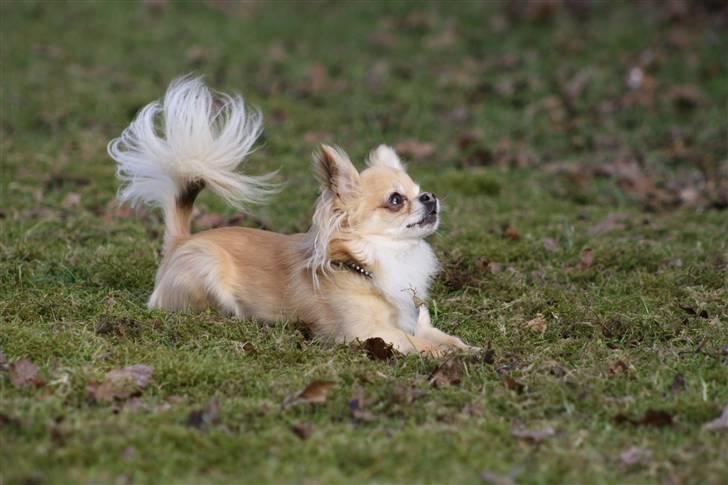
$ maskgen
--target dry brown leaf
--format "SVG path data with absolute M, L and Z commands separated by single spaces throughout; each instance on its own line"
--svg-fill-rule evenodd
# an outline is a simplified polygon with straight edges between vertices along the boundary
M 387 343 L 381 337 L 375 337 L 364 340 L 363 347 L 368 357 L 372 360 L 389 360 L 395 355 L 395 351 L 392 345 Z
M 719 431 L 728 432 L 728 404 L 723 408 L 721 416 L 703 425 L 703 429 L 710 431 Z
M 619 458 L 622 468 L 628 468 L 643 464 L 650 459 L 651 455 L 650 450 L 644 448 L 636 447 L 631 447 L 621 453 Z
M 645 413 L 642 418 L 638 419 L 638 420 L 627 416 L 623 414 L 619 414 L 614 417 L 614 421 L 618 424 L 623 424 L 627 423 L 636 426 L 644 426 L 663 427 L 673 425 L 673 415 L 665 411 L 649 409 Z
M 331 83 L 326 66 L 320 63 L 316 63 L 309 66 L 306 73 L 304 83 L 301 89 L 302 94 L 307 95 L 315 95 L 323 93 Z
M 11 383 L 17 388 L 30 387 L 30 386 L 41 387 L 44 385 L 44 381 L 38 376 L 38 367 L 29 359 L 23 358 L 9 365 L 9 375 Z
M 507 389 L 515 392 L 520 395 L 525 389 L 525 385 L 516 381 L 516 380 L 509 376 L 504 376 L 504 384 Z
M 218 399 L 213 399 L 204 406 L 205 407 L 190 412 L 187 419 L 186 426 L 199 429 L 206 429 L 219 422 L 219 417 L 220 411 Z
M 496 274 L 502 272 L 503 269 L 502 264 L 495 262 L 489 261 L 487 258 L 481 257 L 475 261 L 476 268 L 480 271 L 485 273 L 489 273 Z
M 306 403 L 315 404 L 320 404 L 325 403 L 329 392 L 335 383 L 331 381 L 325 381 L 317 380 L 312 382 L 301 391 L 297 393 L 290 395 L 284 399 L 283 404 L 284 409 L 300 404 Z
M 371 45 L 377 47 L 391 48 L 396 46 L 397 42 L 397 38 L 394 33 L 384 30 L 379 30 L 371 33 L 367 38 L 367 42 Z
M 67 194 L 62 203 L 63 207 L 68 208 L 68 209 L 78 207 L 81 203 L 81 195 L 75 192 L 71 192 Z
M 536 430 L 531 430 L 523 428 L 517 428 L 512 430 L 512 436 L 525 441 L 536 444 L 540 443 L 546 439 L 555 435 L 555 431 L 553 427 L 547 427 L 542 429 Z
M 454 357 L 448 359 L 435 369 L 428 379 L 429 383 L 435 387 L 438 388 L 459 384 L 461 380 L 464 370 L 464 364 L 461 359 Z
M 461 413 L 466 416 L 473 417 L 481 417 L 485 414 L 485 409 L 484 405 L 480 402 L 475 401 L 465 404 L 462 409 Z
M 580 259 L 578 266 L 578 270 L 584 271 L 588 269 L 592 266 L 594 260 L 592 248 L 586 248 L 581 252 Z
M 609 363 L 607 371 L 607 374 L 610 378 L 629 373 L 630 367 L 627 363 L 620 359 L 618 359 Z
M 484 470 L 486 471 L 481 472 L 481 478 L 483 481 L 492 485 L 513 485 L 516 483 L 511 476 L 502 475 L 495 472 L 488 470 Z
M 552 238 L 544 238 L 542 241 L 545 249 L 550 252 L 557 252 L 561 249 L 558 241 Z
M 306 440 L 310 437 L 313 432 L 313 425 L 310 423 L 303 422 L 294 425 L 291 429 L 301 440 Z
M 677 86 L 671 89 L 669 93 L 669 96 L 676 108 L 683 110 L 692 110 L 700 105 L 703 95 L 697 87 L 690 85 L 685 85 L 683 86 Z
M 605 219 L 588 229 L 587 233 L 591 236 L 600 236 L 616 230 L 621 230 L 625 228 L 624 222 L 629 219 L 629 215 L 625 213 L 615 212 L 607 215 Z
M 349 408 L 354 419 L 361 422 L 368 422 L 373 421 L 376 419 L 373 414 L 365 409 L 368 403 L 364 396 L 363 388 L 358 385 L 354 385 L 352 392 L 352 397 L 349 402 Z
M 90 398 L 99 401 L 111 402 L 115 400 L 124 400 L 136 395 L 140 394 L 150 381 L 153 373 L 153 368 L 150 366 L 138 364 L 119 369 L 113 369 L 106 374 L 104 382 L 99 385 L 93 382 L 87 385 L 87 393 Z
M 412 158 L 418 160 L 426 159 L 433 155 L 435 151 L 435 146 L 433 143 L 420 141 L 415 139 L 407 139 L 399 142 L 395 144 L 394 148 L 400 155 L 406 158 Z
M 679 394 L 685 390 L 686 386 L 686 382 L 684 376 L 681 374 L 676 374 L 671 385 L 670 389 L 673 396 Z
M 520 239 L 520 235 L 518 231 L 510 224 L 508 224 L 503 227 L 503 237 L 513 241 L 516 241 Z
M 533 319 L 529 320 L 526 324 L 526 328 L 532 331 L 537 333 L 544 334 L 547 329 L 547 323 L 542 314 L 538 313 Z
M 455 24 L 451 21 L 444 30 L 435 36 L 429 38 L 426 42 L 426 47 L 430 49 L 441 49 L 453 46 L 459 41 L 459 36 Z

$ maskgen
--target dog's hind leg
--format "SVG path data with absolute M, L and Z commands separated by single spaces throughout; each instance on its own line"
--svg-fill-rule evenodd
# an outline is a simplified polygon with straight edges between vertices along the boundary
M 184 309 L 201 310 L 210 307 L 214 307 L 223 312 L 242 319 L 244 314 L 234 292 L 235 268 L 229 255 L 222 249 L 213 245 L 191 241 L 175 250 L 159 269 L 155 288 L 148 303 L 149 308 L 160 308 L 168 310 L 180 310 Z

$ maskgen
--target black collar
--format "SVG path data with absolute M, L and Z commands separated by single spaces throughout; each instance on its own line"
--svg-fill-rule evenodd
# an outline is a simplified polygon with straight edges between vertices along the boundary
M 332 265 L 340 268 L 344 268 L 361 275 L 370 280 L 373 276 L 373 273 L 354 261 L 332 261 Z

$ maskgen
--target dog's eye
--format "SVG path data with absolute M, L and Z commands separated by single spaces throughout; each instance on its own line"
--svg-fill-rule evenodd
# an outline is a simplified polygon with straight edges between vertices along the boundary
M 401 206 L 404 201 L 404 197 L 400 194 L 396 192 L 393 192 L 389 197 L 388 202 L 391 208 L 398 208 Z

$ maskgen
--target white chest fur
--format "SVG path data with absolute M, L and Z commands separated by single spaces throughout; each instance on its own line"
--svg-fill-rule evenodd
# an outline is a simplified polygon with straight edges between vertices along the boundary
M 385 296 L 399 311 L 399 325 L 401 329 L 411 334 L 415 333 L 417 322 L 417 311 L 414 301 L 414 296 L 423 299 L 427 298 L 432 278 L 438 270 L 438 264 L 432 248 L 424 240 L 408 241 L 393 241 L 369 241 L 368 247 L 370 255 L 377 263 L 377 271 L 374 278 L 377 285 Z

